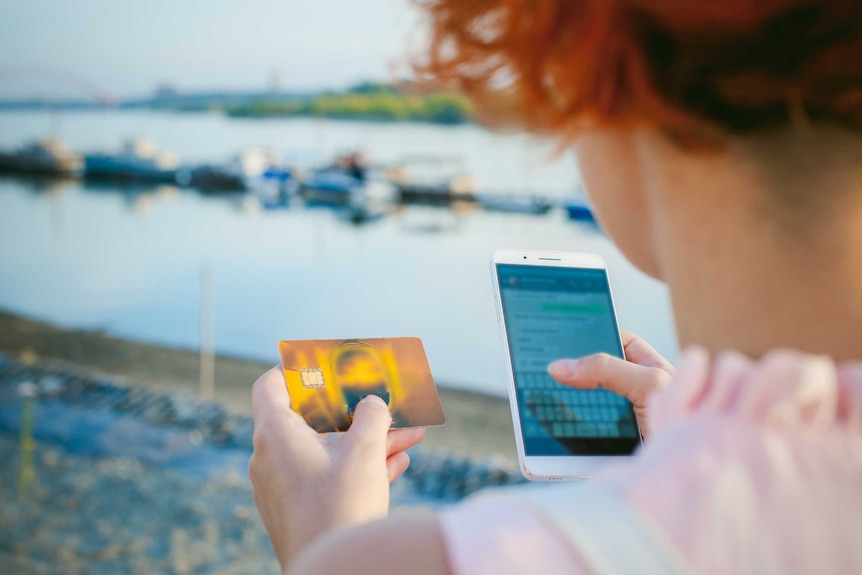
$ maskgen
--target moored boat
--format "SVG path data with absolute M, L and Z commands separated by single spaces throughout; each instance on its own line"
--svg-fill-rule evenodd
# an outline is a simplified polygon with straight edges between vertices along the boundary
M 125 143 L 120 152 L 115 154 L 105 153 L 99 153 L 89 154 L 84 157 L 84 178 L 120 181 L 139 181 L 169 183 L 176 183 L 178 163 L 174 155 L 163 152 L 159 152 L 154 144 L 146 140 L 133 140 Z
M 283 188 L 288 187 L 293 175 L 279 163 L 276 153 L 270 150 L 255 148 L 246 148 L 223 164 L 208 164 L 192 167 L 181 168 L 178 173 L 177 180 L 180 185 L 194 187 L 209 193 L 222 193 L 239 192 L 256 189 L 268 191 L 270 195 L 280 196 Z
M 594 223 L 596 222 L 595 217 L 589 205 L 582 201 L 577 199 L 569 199 L 564 204 L 567 215 L 570 220 Z
M 177 175 L 177 181 L 179 185 L 197 188 L 205 192 L 221 192 L 225 193 L 236 192 L 244 192 L 247 188 L 245 177 L 225 166 L 208 164 L 190 168 L 181 168 Z
M 565 209 L 567 216 L 570 220 L 596 224 L 596 220 L 586 195 L 585 191 L 581 185 L 577 185 L 574 195 L 563 200 L 563 208 Z
M 400 203 L 436 206 L 448 206 L 457 202 L 475 202 L 476 184 L 470 176 L 466 175 L 463 164 L 463 159 L 457 156 L 419 156 L 406 158 L 383 169 L 383 176 L 394 185 L 397 191 L 397 198 Z
M 355 177 L 335 170 L 325 170 L 314 173 L 299 185 L 299 194 L 309 205 L 328 205 L 341 206 L 353 204 L 362 196 L 363 182 Z
M 415 204 L 437 206 L 446 206 L 459 201 L 466 201 L 470 202 L 475 201 L 475 195 L 471 193 L 457 190 L 452 188 L 446 184 L 433 185 L 413 184 L 396 184 L 399 202 L 405 204 Z
M 54 139 L 45 139 L 31 143 L 13 151 L 0 151 L 0 172 L 24 175 L 59 176 L 66 176 L 77 175 L 80 171 L 82 164 L 81 157 L 73 154 L 60 142 Z
M 553 206 L 553 203 L 547 199 L 535 196 L 522 196 L 487 194 L 475 195 L 476 202 L 484 209 L 490 211 L 510 213 L 517 213 L 537 215 L 542 215 L 548 213 Z
M 387 182 L 379 180 L 365 180 L 334 170 L 323 170 L 314 173 L 299 186 L 299 194 L 308 206 L 325 206 L 334 209 L 339 217 L 356 225 L 378 220 L 391 210 L 395 196 L 395 188 Z

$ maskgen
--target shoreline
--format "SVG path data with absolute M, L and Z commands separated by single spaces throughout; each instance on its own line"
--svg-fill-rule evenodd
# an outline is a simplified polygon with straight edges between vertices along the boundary
M 269 539 L 256 511 L 246 468 L 252 449 L 252 421 L 249 415 L 229 414 L 222 403 L 194 398 L 181 391 L 156 390 L 56 359 L 34 359 L 32 349 L 22 359 L 0 353 L 0 452 L 10 454 L 0 471 L 0 572 L 51 573 L 61 571 L 111 573 L 194 572 L 243 573 L 272 572 L 276 565 Z M 458 458 L 447 452 L 421 448 L 411 451 L 412 464 L 391 488 L 391 508 L 436 508 L 449 505 L 485 487 L 512 485 L 525 481 L 514 467 L 501 465 L 498 458 Z
M 68 329 L 0 310 L 0 352 L 27 361 L 48 360 L 62 362 L 90 372 L 101 373 L 120 378 L 128 384 L 163 391 L 173 391 L 196 396 L 199 376 L 199 357 L 197 353 L 135 342 L 111 336 L 99 331 Z M 429 428 L 423 445 L 425 449 L 440 450 L 466 457 L 496 457 L 511 465 L 517 462 L 509 403 L 504 398 L 437 385 L 447 422 L 444 426 Z M 249 415 L 251 411 L 251 387 L 257 377 L 272 366 L 265 363 L 220 355 L 215 358 L 215 400 L 232 413 Z

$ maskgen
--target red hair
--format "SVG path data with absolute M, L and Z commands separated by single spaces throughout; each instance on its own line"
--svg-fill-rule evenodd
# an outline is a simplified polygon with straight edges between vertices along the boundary
M 584 129 L 596 126 L 653 126 L 682 138 L 698 139 L 769 131 L 800 122 L 825 122 L 862 129 L 862 3 L 857 0 L 547 0 L 417 0 L 432 24 L 430 50 L 415 66 L 422 77 L 454 86 L 470 96 L 489 120 L 513 120 L 532 131 L 556 133 L 567 139 Z

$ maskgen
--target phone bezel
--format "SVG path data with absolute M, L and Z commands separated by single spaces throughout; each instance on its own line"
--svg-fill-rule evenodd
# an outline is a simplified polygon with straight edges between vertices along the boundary
M 606 262 L 600 255 L 592 253 L 513 249 L 497 249 L 491 259 L 491 272 L 494 289 L 495 306 L 506 363 L 509 399 L 515 432 L 515 439 L 520 468 L 524 476 L 529 480 L 546 481 L 588 478 L 600 466 L 630 456 L 628 455 L 611 455 L 529 456 L 525 454 L 524 441 L 517 400 L 513 367 L 497 272 L 497 264 L 593 269 L 607 270 Z M 620 339 L 620 349 L 624 349 L 622 342 L 616 313 L 613 313 L 617 335 Z M 616 311 L 612 290 L 609 283 L 609 294 L 612 308 Z

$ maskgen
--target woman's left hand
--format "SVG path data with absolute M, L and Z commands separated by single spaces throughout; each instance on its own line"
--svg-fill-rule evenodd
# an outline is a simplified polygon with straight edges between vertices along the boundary
M 392 420 L 386 402 L 375 396 L 366 397 L 357 405 L 351 427 L 342 437 L 332 441 L 314 431 L 291 407 L 282 370 L 275 367 L 262 376 L 253 386 L 254 432 L 254 450 L 249 463 L 249 475 L 253 484 L 255 501 L 283 570 L 309 542 L 331 529 L 370 521 L 387 515 L 389 503 L 389 484 L 402 474 L 409 465 L 409 457 L 404 451 L 420 442 L 425 433 L 424 428 L 389 429 Z
M 617 358 L 605 353 L 599 353 L 576 359 L 564 359 L 555 361 L 548 366 L 549 373 L 557 382 L 580 389 L 595 389 L 600 387 L 616 393 L 628 399 L 632 402 L 640 431 L 646 440 L 651 432 L 651 418 L 647 400 L 652 394 L 669 386 L 676 369 L 649 344 L 634 333 L 622 330 L 621 335 L 624 351 L 625 359 Z

